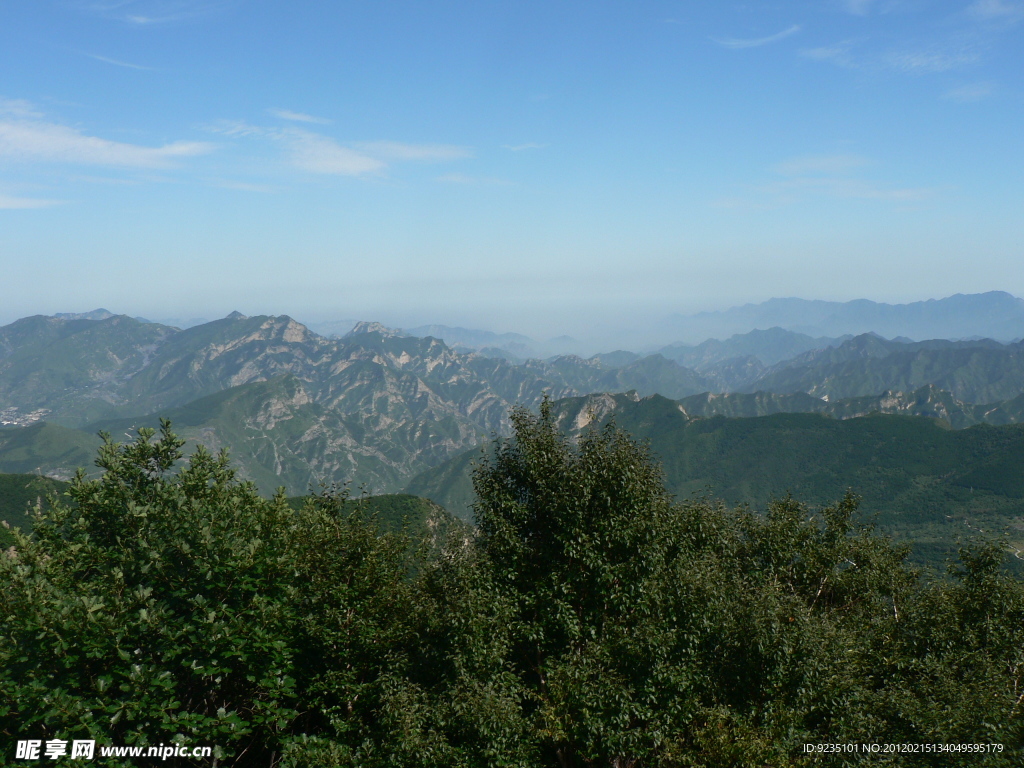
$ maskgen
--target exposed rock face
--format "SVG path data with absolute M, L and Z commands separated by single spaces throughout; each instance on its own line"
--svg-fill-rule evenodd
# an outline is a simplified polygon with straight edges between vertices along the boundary
M 960 401 L 972 403 L 993 403 L 1012 399 L 1024 393 L 1024 343 L 1002 344 L 991 340 L 903 342 L 886 340 L 872 334 L 865 334 L 846 341 L 837 347 L 813 351 L 774 366 L 753 382 L 737 389 L 749 392 L 760 390 L 782 393 L 803 392 L 830 400 L 871 396 L 887 390 L 911 392 L 930 385 L 949 392 Z
M 657 393 L 680 401 L 671 407 L 687 417 L 765 415 L 783 411 L 823 412 L 842 418 L 876 411 L 934 416 L 959 427 L 982 421 L 998 424 L 1019 421 L 1024 402 L 1024 346 L 982 341 L 903 344 L 868 335 L 832 347 L 811 351 L 768 369 L 755 356 L 720 358 L 737 350 L 737 343 L 697 351 L 709 355 L 703 374 L 658 354 L 642 357 L 627 353 L 584 359 L 571 355 L 519 363 L 453 348 L 433 337 L 412 337 L 376 323 L 359 323 L 343 339 L 325 339 L 289 317 L 232 315 L 184 330 L 116 315 L 91 317 L 30 317 L 0 328 L 0 419 L 10 428 L 45 422 L 64 427 L 105 429 L 118 436 L 166 415 L 192 442 L 230 450 L 245 474 L 266 490 L 284 484 L 290 492 L 305 493 L 310 483 L 352 480 L 378 492 L 399 490 L 408 478 L 508 429 L 507 411 L 516 404 L 534 407 L 546 393 L 551 399 L 585 396 L 566 417 L 566 427 L 577 431 L 603 419 L 621 403 Z M 56 447 L 35 447 L 40 457 L 31 470 L 68 466 Z M 731 389 L 738 382 L 787 394 L 708 395 L 708 391 Z M 963 391 L 1003 401 L 975 407 Z
M 116 316 L 94 322 L 31 318 L 0 330 L 0 404 L 13 414 L 50 412 L 47 418 L 63 426 L 105 428 L 118 435 L 167 414 L 186 438 L 215 450 L 228 447 L 246 474 L 267 490 L 283 483 L 291 492 L 305 492 L 310 484 L 323 480 L 365 482 L 374 491 L 396 490 L 412 475 L 507 429 L 507 412 L 513 404 L 535 405 L 545 393 L 557 398 L 578 393 L 563 384 L 505 362 L 457 352 L 436 339 L 406 337 L 375 323 L 362 323 L 342 340 L 324 339 L 288 317 L 246 317 L 236 313 L 224 319 L 182 331 Z
M 356 336 L 364 334 L 375 333 L 385 337 L 401 336 L 406 335 L 399 330 L 389 328 L 378 322 L 361 321 L 354 326 L 345 336 Z
M 672 406 L 687 420 L 704 419 L 719 416 L 734 418 L 760 417 L 781 413 L 818 413 L 842 420 L 879 413 L 884 414 L 919 416 L 941 420 L 958 429 L 982 423 L 1001 425 L 1024 422 L 1024 395 L 1002 403 L 980 405 L 962 402 L 948 392 L 932 386 L 926 386 L 912 392 L 886 391 L 880 395 L 831 400 L 814 397 L 805 393 L 779 394 L 769 392 L 745 393 L 702 393 L 673 402 Z M 671 402 L 658 396 L 639 399 L 635 392 L 568 398 L 557 404 L 557 422 L 571 434 L 581 431 L 593 423 L 600 423 L 629 403 L 651 400 L 666 403 Z

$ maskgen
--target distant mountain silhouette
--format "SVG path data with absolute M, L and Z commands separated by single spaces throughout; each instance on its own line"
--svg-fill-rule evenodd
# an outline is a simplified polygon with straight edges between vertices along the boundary
M 722 339 L 756 329 L 780 328 L 816 337 L 835 337 L 873 332 L 888 338 L 903 336 L 915 340 L 984 337 L 1008 342 L 1024 337 L 1024 300 L 1002 291 L 992 291 L 980 294 L 958 294 L 945 298 L 902 304 L 886 304 L 863 299 L 846 302 L 837 302 L 791 298 L 775 298 L 759 304 L 749 304 L 720 311 L 674 316 L 669 323 L 669 329 L 680 342 L 695 343 L 711 338 Z

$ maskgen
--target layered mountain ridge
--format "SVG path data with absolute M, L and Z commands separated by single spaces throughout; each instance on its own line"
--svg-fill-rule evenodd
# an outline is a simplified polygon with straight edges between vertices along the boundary
M 961 339 L 975 337 L 988 337 L 1003 341 L 1020 340 L 1024 335 L 1024 300 L 1002 291 L 990 291 L 982 294 L 958 294 L 944 298 L 900 304 L 890 304 L 861 299 L 843 302 L 789 298 L 776 298 L 757 304 L 749 304 L 720 311 L 674 316 L 669 323 L 670 332 L 683 341 L 696 342 L 709 338 L 721 338 L 759 328 L 780 327 L 791 331 L 818 336 L 856 335 L 873 332 L 889 338 L 902 337 L 918 340 L 937 338 Z
M 282 484 L 295 495 L 322 481 L 365 483 L 371 492 L 399 491 L 416 475 L 508 430 L 507 411 L 515 404 L 534 407 L 545 395 L 555 400 L 591 395 L 600 398 L 630 391 L 635 399 L 657 394 L 676 402 L 686 418 L 757 416 L 792 412 L 821 413 L 841 420 L 875 412 L 929 416 L 961 429 L 976 423 L 1009 424 L 1024 419 L 1024 345 L 987 340 L 909 342 L 865 334 L 850 338 L 814 336 L 774 327 L 690 346 L 679 344 L 645 355 L 622 350 L 586 358 L 569 355 L 520 362 L 450 345 L 430 335 L 416 336 L 371 322 L 360 322 L 342 337 L 325 338 L 288 316 L 246 316 L 238 313 L 184 330 L 101 311 L 70 316 L 24 318 L 0 329 L 0 423 L 0 471 L 41 473 L 66 478 L 95 447 L 98 429 L 122 438 L 166 415 L 191 443 L 229 449 L 242 473 L 266 491 Z

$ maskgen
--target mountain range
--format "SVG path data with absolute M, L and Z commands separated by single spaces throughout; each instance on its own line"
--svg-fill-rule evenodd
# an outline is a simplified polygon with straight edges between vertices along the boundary
M 1015 553 L 1018 570 L 1024 563 L 1024 423 L 998 427 L 983 424 L 959 431 L 936 419 L 874 413 L 841 419 L 822 413 L 778 413 L 740 418 L 697 415 L 683 403 L 655 395 L 643 399 L 629 394 L 568 398 L 552 404 L 556 422 L 570 436 L 611 421 L 647 445 L 664 470 L 666 487 L 679 498 L 709 495 L 731 505 L 746 505 L 764 511 L 769 500 L 790 494 L 812 506 L 835 502 L 851 488 L 862 497 L 861 515 L 898 540 L 913 543 L 915 561 L 941 570 L 945 559 L 955 555 L 955 542 L 978 534 L 997 539 Z M 487 453 L 487 446 L 464 453 L 412 479 L 406 491 L 435 501 L 459 517 L 472 520 L 472 468 Z
M 90 467 L 101 429 L 121 440 L 167 416 L 190 443 L 228 449 L 243 475 L 267 491 L 281 485 L 295 495 L 322 481 L 363 484 L 374 493 L 399 492 L 417 476 L 508 430 L 507 412 L 512 405 L 535 406 L 545 394 L 556 400 L 593 394 L 633 392 L 638 399 L 657 394 L 676 402 L 688 418 L 759 416 L 785 412 L 821 413 L 841 420 L 872 412 L 929 416 L 961 429 L 978 423 L 1011 424 L 1024 419 L 1024 345 L 981 339 L 963 341 L 887 339 L 872 333 L 850 337 L 811 335 L 775 327 L 689 345 L 675 344 L 649 355 L 622 350 L 584 358 L 572 355 L 520 361 L 450 345 L 430 334 L 452 330 L 441 327 L 414 329 L 424 337 L 362 321 L 340 338 L 325 338 L 289 317 L 231 315 L 185 329 L 99 311 L 73 315 L 28 317 L 0 329 L 0 471 L 38 473 L 66 479 L 79 466 Z M 517 338 L 476 336 L 464 329 L 463 341 L 518 343 Z
M 918 340 L 942 338 L 953 339 L 984 337 L 1005 341 L 1020 340 L 1024 335 L 1024 301 L 1001 290 L 978 294 L 958 294 L 945 298 L 901 304 L 886 304 L 863 299 L 846 302 L 780 298 L 719 311 L 673 316 L 662 331 L 681 341 L 695 343 L 710 338 L 722 338 L 756 329 L 777 327 L 813 336 L 831 336 L 856 335 L 873 332 L 888 338 L 903 337 Z

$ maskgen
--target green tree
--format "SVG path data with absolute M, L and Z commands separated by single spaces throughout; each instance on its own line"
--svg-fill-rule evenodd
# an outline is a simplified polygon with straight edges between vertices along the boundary
M 65 501 L 55 500 L 47 514 L 36 518 L 33 537 L 18 537 L 14 554 L 0 557 L 0 728 L 8 738 L 92 738 L 103 744 L 153 744 L 176 741 L 219 746 L 227 758 L 268 763 L 293 717 L 294 682 L 288 630 L 293 571 L 284 547 L 292 516 L 282 496 L 264 500 L 250 484 L 237 482 L 224 454 L 216 458 L 200 447 L 179 471 L 183 443 L 164 421 L 158 441 L 151 430 L 140 430 L 138 440 L 123 446 L 105 437 L 96 463 L 105 471 L 100 480 L 86 480 L 80 472 L 71 484 Z
M 558 432 L 546 401 L 538 418 L 522 408 L 510 414 L 516 437 L 499 445 L 492 460 L 478 467 L 474 480 L 481 548 L 498 586 L 513 606 L 510 661 L 531 694 L 529 709 L 543 759 L 563 766 L 648 764 L 667 750 L 672 725 L 688 719 L 687 684 L 667 654 L 672 646 L 670 622 L 674 565 L 680 554 L 677 515 L 662 484 L 660 472 L 643 448 L 612 427 L 586 434 L 575 445 Z
M 529 724 L 522 718 L 522 688 L 506 663 L 508 604 L 495 589 L 463 527 L 451 526 L 447 543 L 439 547 L 431 536 L 415 549 L 404 534 L 380 534 L 369 503 L 349 499 L 345 492 L 319 495 L 301 511 L 295 530 L 292 561 L 296 569 L 296 669 L 302 712 L 295 725 L 302 734 L 285 749 L 284 768 L 332 766 L 447 768 L 531 767 L 536 764 L 530 749 Z
M 14 534 L 14 550 L 0 553 L 0 731 L 8 738 L 93 738 L 103 744 L 218 744 L 221 765 L 388 768 L 771 766 L 950 765 L 949 754 L 811 756 L 799 750 L 807 742 L 1000 743 L 1004 751 L 969 755 L 970 764 L 1000 768 L 1020 765 L 1024 747 L 1024 584 L 1002 572 L 1003 553 L 994 548 L 964 549 L 952 579 L 924 584 L 904 563 L 905 552 L 858 522 L 857 499 L 852 495 L 815 513 L 790 497 L 774 500 L 764 515 L 699 499 L 674 504 L 648 450 L 611 425 L 573 441 L 560 433 L 546 401 L 537 416 L 519 408 L 510 415 L 515 433 L 476 469 L 478 532 L 452 526 L 445 545 L 432 537 L 418 549 L 404 532 L 382 533 L 370 504 L 336 491 L 321 494 L 296 511 L 280 495 L 265 500 L 230 471 L 227 458 L 198 449 L 186 463 L 168 423 L 124 446 L 104 439 L 97 481 L 78 476 L 63 497 L 38 510 L 31 535 Z
M 815 513 L 789 496 L 772 502 L 764 515 L 698 499 L 675 505 L 666 495 L 658 468 L 647 451 L 611 425 L 572 441 L 559 432 L 547 402 L 537 416 L 521 409 L 512 413 L 514 437 L 501 443 L 475 474 L 481 564 L 507 608 L 506 662 L 527 694 L 521 699 L 539 764 L 569 766 L 673 766 L 856 765 L 866 758 L 855 755 L 812 756 L 801 753 L 801 744 L 839 741 L 986 742 L 1003 739 L 1005 753 L 973 756 L 977 765 L 1012 766 L 1021 756 L 1021 583 L 998 574 L 999 557 L 964 555 L 965 571 L 959 584 L 923 585 L 904 563 L 906 552 L 857 521 L 858 500 L 852 495 Z M 901 755 L 896 765 L 939 765 L 948 755 Z
M 310 499 L 299 512 L 289 546 L 289 560 L 296 576 L 294 599 L 295 620 L 294 649 L 302 714 L 295 727 L 307 737 L 294 742 L 286 753 L 286 765 L 406 765 L 403 756 L 418 733 L 416 703 L 405 695 L 406 709 L 395 703 L 402 699 L 409 658 L 422 617 L 417 597 L 417 583 L 409 576 L 414 567 L 407 536 L 394 533 L 380 534 L 377 522 L 363 502 L 350 500 L 347 489 L 331 489 Z

